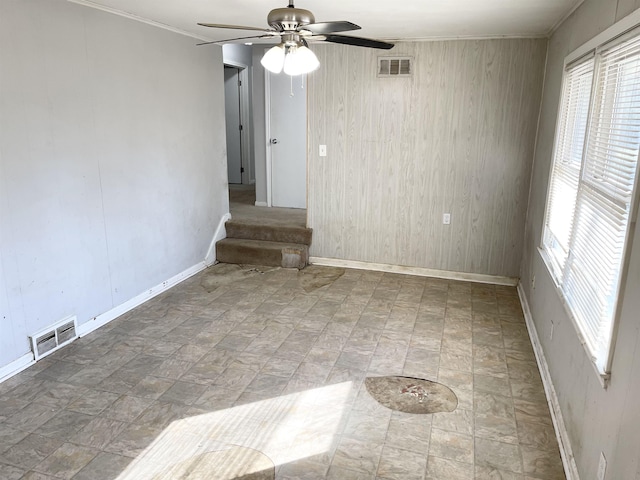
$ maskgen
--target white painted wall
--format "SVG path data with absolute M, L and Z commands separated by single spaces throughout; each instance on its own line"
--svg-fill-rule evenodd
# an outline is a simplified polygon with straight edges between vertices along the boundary
M 563 62 L 565 56 L 640 6 L 638 0 L 587 0 L 560 27 L 550 39 L 540 126 L 532 178 L 521 279 L 549 368 L 580 475 L 581 479 L 596 479 L 600 451 L 604 452 L 608 462 L 606 479 L 611 480 L 639 478 L 640 468 L 640 342 L 640 229 L 636 224 L 635 239 L 632 244 L 628 278 L 621 300 L 622 310 L 612 369 L 611 383 L 607 390 L 602 388 L 596 374 L 558 297 L 554 285 L 537 249 L 540 243 L 557 113 L 560 97 Z M 530 283 L 534 274 L 535 290 Z M 551 340 L 551 324 L 555 325 Z
M 10 333 L 0 341 L 0 368 L 30 351 L 26 336 L 70 314 L 76 314 L 80 324 L 123 303 L 142 292 L 203 261 L 218 221 L 228 210 L 224 126 L 222 53 L 220 47 L 196 48 L 194 39 L 61 0 L 3 0 L 0 4 L 0 279 L 0 317 L 3 331 Z
M 7 333 L 0 335 L 0 368 L 4 365 L 16 359 L 13 352 L 14 349 L 15 339 L 23 337 L 24 329 L 22 324 L 12 323 L 9 308 L 5 278 L 4 274 L 2 248 L 0 248 L 0 324 L 2 331 Z M 2 228 L 0 228 L 0 246 L 2 245 Z M 3 183 L 1 182 L 2 172 L 0 168 L 0 187 Z
M 222 46 L 223 54 L 223 61 L 228 64 L 236 66 L 239 65 L 244 65 L 250 67 L 252 64 L 252 47 L 250 46 L 239 44 L 226 44 Z

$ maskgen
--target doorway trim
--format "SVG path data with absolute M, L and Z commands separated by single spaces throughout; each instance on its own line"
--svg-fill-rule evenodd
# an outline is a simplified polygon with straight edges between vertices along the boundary
M 266 207 L 272 207 L 272 155 L 271 132 L 271 121 L 270 117 L 271 113 L 271 103 L 270 86 L 271 80 L 270 78 L 271 74 L 268 70 L 264 69 L 265 76 L 264 80 L 265 90 L 265 131 L 266 153 L 265 157 L 266 179 Z
M 224 61 L 223 64 L 230 67 L 237 68 L 240 82 L 239 90 L 240 94 L 240 122 L 242 126 L 241 134 L 241 166 L 243 170 L 241 174 L 242 185 L 256 183 L 252 179 L 255 175 L 252 166 L 252 159 L 254 155 L 252 146 L 253 128 L 250 112 L 249 66 L 236 61 Z

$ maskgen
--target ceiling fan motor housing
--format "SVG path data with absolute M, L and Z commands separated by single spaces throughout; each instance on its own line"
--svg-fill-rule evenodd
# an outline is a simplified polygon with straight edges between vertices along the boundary
M 261 28 L 236 25 L 205 23 L 198 24 L 207 27 L 242 30 L 259 31 L 263 34 L 246 37 L 234 38 L 226 40 L 206 42 L 198 45 L 217 43 L 222 43 L 253 38 L 280 37 L 280 42 L 275 49 L 270 49 L 275 52 L 276 63 L 280 62 L 282 54 L 297 54 L 307 55 L 308 44 L 307 40 L 358 46 L 362 47 L 382 49 L 391 49 L 393 44 L 372 39 L 341 35 L 335 33 L 355 30 L 359 30 L 361 27 L 351 22 L 345 21 L 315 23 L 315 16 L 308 10 L 295 7 L 294 0 L 290 0 L 287 8 L 277 8 L 270 11 L 267 17 L 267 22 L 272 28 L 265 30 Z
M 315 23 L 315 19 L 313 14 L 309 10 L 292 7 L 288 7 L 286 8 L 279 8 L 271 10 L 267 18 L 267 23 L 273 28 L 279 31 L 295 31 L 298 27 L 309 24 Z

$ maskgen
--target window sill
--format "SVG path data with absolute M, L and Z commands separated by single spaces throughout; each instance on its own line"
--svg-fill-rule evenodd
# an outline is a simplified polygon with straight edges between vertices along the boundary
M 599 367 L 587 345 L 578 323 L 570 309 L 560 285 L 557 280 L 556 276 L 554 275 L 551 260 L 546 252 L 540 247 L 538 247 L 539 254 L 555 287 L 556 292 L 564 308 L 566 314 L 572 323 L 578 338 L 593 368 L 597 375 L 601 385 L 605 389 L 607 388 L 610 378 L 610 373 L 605 372 Z

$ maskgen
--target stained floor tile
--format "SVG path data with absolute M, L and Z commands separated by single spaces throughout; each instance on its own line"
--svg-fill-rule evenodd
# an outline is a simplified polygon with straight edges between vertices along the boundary
M 276 479 L 324 478 L 345 480 L 442 479 L 563 479 L 562 465 L 546 399 L 515 288 L 377 272 L 313 267 L 304 272 L 260 267 L 219 265 L 200 273 L 42 361 L 0 385 L 0 478 L 14 480 L 113 480 L 120 476 L 131 478 L 150 465 L 204 465 L 232 445 L 261 452 L 275 465 Z M 415 415 L 391 411 L 370 397 L 363 382 L 367 376 L 412 375 L 445 384 L 457 394 L 457 409 L 450 413 Z
M 25 471 L 19 468 L 13 466 L 0 463 L 0 474 L 2 479 L 9 480 L 20 480 L 24 476 Z
M 365 440 L 359 440 L 347 437 L 343 437 L 333 459 L 332 465 L 356 471 L 367 473 L 375 473 L 379 464 L 382 447 L 380 444 L 372 444 Z
M 430 455 L 459 462 L 473 464 L 473 436 L 441 430 L 433 428 L 431 432 L 431 436 L 429 448 Z
M 40 473 L 41 472 L 29 471 L 31 472 L 27 472 L 24 476 L 19 479 L 21 480 L 57 480 L 57 478 L 46 474 Z
M 385 446 L 382 451 L 377 473 L 378 477 L 390 480 L 421 480 L 423 477 L 423 473 L 426 469 L 427 459 L 425 455 L 388 446 Z
M 22 467 L 26 469 L 30 469 L 38 464 L 54 451 L 62 445 L 63 441 L 58 439 L 52 439 L 40 435 L 30 434 L 0 455 L 0 462 Z
M 523 467 L 524 473 L 531 477 L 543 479 L 562 479 L 564 474 L 561 457 L 557 448 L 553 450 L 543 450 L 528 446 L 522 446 Z
M 69 443 L 65 443 L 33 469 L 37 472 L 51 474 L 56 477 L 64 479 L 70 479 L 87 464 L 98 454 L 97 450 L 79 446 Z
M 385 441 L 385 445 L 422 454 L 428 451 L 431 431 L 431 426 L 432 420 L 431 415 L 422 415 L 418 416 L 394 411 L 390 420 Z
M 491 467 L 517 473 L 522 473 L 522 463 L 520 457 L 520 450 L 519 446 L 483 438 L 476 438 L 475 445 L 475 461 L 477 465 Z
M 101 452 L 89 463 L 72 478 L 75 480 L 93 480 L 97 478 L 116 478 L 128 465 L 131 461 L 131 458 L 104 452 Z
M 96 415 L 101 413 L 119 398 L 119 394 L 91 389 L 83 392 L 82 396 L 66 407 L 67 410 L 90 415 Z
M 433 456 L 429 456 L 428 459 L 426 475 L 429 480 L 465 480 L 473 477 L 473 464 L 469 464 L 448 459 L 445 459 Z

